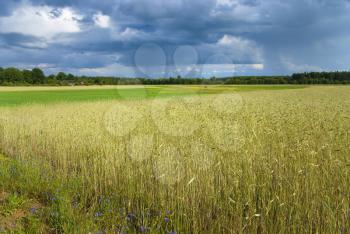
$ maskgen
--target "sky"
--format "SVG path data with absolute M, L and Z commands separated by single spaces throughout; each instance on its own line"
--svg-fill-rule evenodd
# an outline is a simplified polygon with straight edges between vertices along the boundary
M 350 70 L 350 0 L 102 0 L 0 0 L 0 67 L 15 67 L 26 69 L 38 67 L 44 70 L 46 74 L 53 74 L 61 71 L 77 75 L 139 77 L 168 77 L 172 76 L 193 77 L 219 77 L 249 75 L 288 75 L 296 72 L 319 71 Z

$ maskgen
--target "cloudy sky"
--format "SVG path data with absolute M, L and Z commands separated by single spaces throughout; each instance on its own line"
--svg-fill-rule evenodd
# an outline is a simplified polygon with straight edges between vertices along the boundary
M 294 72 L 329 70 L 350 70 L 350 0 L 191 0 L 15 0 L 1 1 L 0 14 L 0 66 L 4 67 L 15 66 L 21 68 L 41 67 L 48 74 L 64 71 L 79 75 L 86 75 L 167 77 L 176 75 L 201 77 L 243 75 L 269 75 L 290 74 Z

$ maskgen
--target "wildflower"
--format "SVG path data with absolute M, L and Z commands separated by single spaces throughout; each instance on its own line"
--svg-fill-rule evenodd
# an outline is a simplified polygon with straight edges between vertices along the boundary
M 103 215 L 102 212 L 96 212 L 95 215 L 96 218 L 101 217 Z
M 45 192 L 45 196 L 48 201 L 55 202 L 57 200 L 55 196 L 51 193 L 49 192 Z
M 55 202 L 58 200 L 54 195 L 50 194 L 49 193 L 49 197 L 50 201 L 54 203 Z
M 166 210 L 166 215 L 170 215 L 172 212 L 170 210 Z
M 109 204 L 110 203 L 110 199 L 108 198 L 106 198 L 102 196 L 100 197 L 99 198 L 98 203 L 101 204 Z
M 175 231 L 172 231 L 168 232 L 168 234 L 177 234 L 177 232 Z
M 165 217 L 167 218 L 164 218 L 164 222 L 167 223 L 170 221 L 169 218 Z
M 137 219 L 135 215 L 131 213 L 129 213 L 126 218 L 128 218 L 126 219 L 130 222 L 136 222 L 136 218 Z
M 119 234 L 127 234 L 127 230 L 130 228 L 127 226 L 120 227 L 120 226 L 116 229 L 116 233 Z
M 142 225 L 140 228 L 140 232 L 143 233 L 144 233 L 148 230 L 147 229 L 146 227 Z
M 35 214 L 37 210 L 37 209 L 33 207 L 30 209 L 30 213 Z

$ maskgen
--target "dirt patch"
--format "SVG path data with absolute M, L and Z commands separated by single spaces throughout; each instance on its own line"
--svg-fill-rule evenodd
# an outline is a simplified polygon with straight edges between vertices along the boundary
M 9 193 L 2 191 L 0 191 L 0 204 L 6 201 L 6 200 L 9 195 Z
M 24 220 L 27 219 L 34 218 L 39 219 L 40 213 L 44 207 L 41 203 L 34 199 L 26 199 L 20 207 L 14 209 L 9 212 L 7 211 L 9 204 L 9 199 L 11 194 L 1 190 L 0 195 L 0 233 L 15 233 L 21 230 L 25 230 L 25 224 Z M 46 225 L 42 224 L 40 229 L 43 230 L 47 229 Z
M 5 230 L 6 230 L 10 231 L 15 230 L 20 226 L 21 226 L 21 219 L 27 216 L 26 212 L 23 210 L 16 210 L 14 213 L 9 216 L 5 217 L 1 217 L 0 223 L 0 227 L 1 227 Z

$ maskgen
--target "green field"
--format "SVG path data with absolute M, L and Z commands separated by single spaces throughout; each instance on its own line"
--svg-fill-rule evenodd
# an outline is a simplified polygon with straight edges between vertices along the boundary
M 188 95 L 197 94 L 216 94 L 224 92 L 250 91 L 263 90 L 273 90 L 296 89 L 304 88 L 307 86 L 293 86 L 289 85 L 271 86 L 265 86 L 156 86 L 132 87 L 123 86 L 118 88 L 118 86 L 109 86 L 106 88 L 93 89 L 93 87 L 88 89 L 80 88 L 69 88 L 65 87 L 61 88 L 52 88 L 48 87 L 34 88 L 32 92 L 29 87 L 24 89 L 18 88 L 18 90 L 12 88 L 9 91 L 4 88 L 0 89 L 0 106 L 12 106 L 37 103 L 40 104 L 46 104 L 62 102 L 72 102 L 95 101 L 107 100 L 130 99 L 141 99 L 159 97 L 167 97 Z
M 0 233 L 213 233 L 349 233 L 350 226 L 350 86 L 161 86 L 131 87 L 44 88 L 0 88 L 0 153 L 0 211 Z

